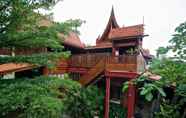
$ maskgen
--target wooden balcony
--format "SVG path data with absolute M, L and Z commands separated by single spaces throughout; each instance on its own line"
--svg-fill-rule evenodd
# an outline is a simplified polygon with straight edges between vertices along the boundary
M 88 69 L 94 67 L 98 62 L 99 64 L 100 60 L 104 60 L 105 70 L 111 71 L 109 70 L 116 71 L 123 71 L 138 72 L 143 71 L 145 66 L 145 62 L 142 56 L 140 55 L 124 55 L 116 56 L 114 57 L 110 55 L 112 54 L 106 53 L 92 53 L 90 54 L 86 54 L 72 55 L 68 61 L 68 66 L 72 68 L 86 68 Z
M 96 78 L 101 75 L 104 74 L 105 76 L 125 78 L 132 79 L 136 77 L 139 73 L 144 71 L 145 67 L 145 62 L 142 56 L 143 55 L 128 55 L 112 56 L 108 53 L 92 53 L 90 54 L 86 54 L 72 55 L 69 59 L 65 60 L 63 59 L 59 62 L 57 67 L 49 72 L 49 73 L 58 74 L 68 72 L 73 72 L 80 73 L 81 75 L 79 82 L 83 85 L 87 85 L 91 83 L 96 80 L 98 80 Z
M 105 59 L 111 55 L 108 53 L 91 53 L 89 54 L 84 54 L 72 55 L 69 59 L 68 61 L 69 67 L 86 68 L 91 68 L 97 64 L 100 60 Z
M 56 73 L 75 72 L 79 73 L 83 75 L 87 73 L 92 76 L 93 74 L 98 75 L 102 72 L 100 71 L 115 72 L 128 72 L 139 73 L 144 71 L 145 67 L 145 62 L 142 56 L 140 55 L 122 55 L 113 57 L 111 54 L 107 53 L 93 53 L 89 54 L 83 54 L 73 55 L 68 59 L 67 60 L 61 59 L 61 60 L 58 64 L 58 66 L 54 69 L 50 70 L 50 73 Z M 99 71 L 99 73 L 97 72 L 95 71 Z

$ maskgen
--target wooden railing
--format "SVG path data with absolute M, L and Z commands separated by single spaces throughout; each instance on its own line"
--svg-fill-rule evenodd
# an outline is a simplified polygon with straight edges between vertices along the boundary
M 90 68 L 91 68 L 96 65 L 99 61 L 105 59 L 105 63 L 110 64 L 136 64 L 137 62 L 137 55 L 126 55 L 114 56 L 114 57 L 112 56 L 108 53 L 95 53 L 91 54 L 84 54 L 76 55 L 72 55 L 68 61 L 69 66 L 72 67 Z
M 109 57 L 107 58 L 106 63 L 106 68 L 105 66 L 106 71 L 131 71 L 135 72 L 137 69 L 137 55 L 120 55 L 122 56 Z
M 129 55 L 111 56 L 110 54 L 106 53 L 94 53 L 92 54 L 87 54 L 73 55 L 68 59 L 67 60 L 61 59 L 61 61 L 59 62 L 57 67 L 56 70 L 60 70 L 58 71 L 69 69 L 69 68 L 74 69 L 83 69 L 88 70 L 92 68 L 98 64 L 101 60 L 104 60 L 105 68 L 106 70 L 127 71 L 141 72 L 144 70 L 145 66 L 145 62 L 143 57 L 141 56 L 143 55 Z
M 106 71 L 115 72 L 117 71 L 118 72 L 130 71 L 128 72 L 137 72 L 138 70 L 138 59 L 141 56 L 137 55 L 123 55 L 119 56 L 114 56 L 116 57 L 110 56 L 106 56 L 99 60 L 99 62 L 89 69 L 89 70 L 86 74 L 81 77 L 79 81 L 82 85 L 86 85 L 90 83 L 95 80 L 98 80 L 96 79 L 102 72 Z
M 90 54 L 72 55 L 69 60 L 68 58 L 67 60 L 62 59 L 58 65 L 55 70 L 51 71 L 51 73 L 61 73 L 68 72 L 68 69 L 71 68 L 79 69 L 86 68 L 88 71 L 83 74 L 85 75 L 82 75 L 79 81 L 82 85 L 87 85 L 96 80 L 99 76 L 100 75 L 105 72 L 127 72 L 125 71 L 132 72 L 142 72 L 144 68 L 145 65 L 143 57 L 140 55 L 128 55 L 112 56 L 106 53 L 101 53 L 97 54 L 93 53 L 95 54 Z
M 95 80 L 97 76 L 99 76 L 105 69 L 105 59 L 100 60 L 94 67 L 93 67 L 84 75 L 80 78 L 79 82 L 83 85 L 86 85 Z
M 70 67 L 79 67 L 86 68 L 90 68 L 96 65 L 100 60 L 105 58 L 111 54 L 107 53 L 92 53 L 94 54 L 90 53 L 92 54 L 84 54 L 72 55 L 68 61 Z
M 106 59 L 106 63 L 109 64 L 136 64 L 137 62 L 137 55 L 122 55 L 118 56 L 107 56 Z

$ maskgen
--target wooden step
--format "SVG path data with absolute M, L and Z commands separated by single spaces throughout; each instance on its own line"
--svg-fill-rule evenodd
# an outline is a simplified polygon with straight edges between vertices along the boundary
M 84 86 L 89 84 L 95 80 L 105 69 L 105 59 L 100 60 L 94 67 L 93 67 L 84 75 L 80 78 L 79 82 Z

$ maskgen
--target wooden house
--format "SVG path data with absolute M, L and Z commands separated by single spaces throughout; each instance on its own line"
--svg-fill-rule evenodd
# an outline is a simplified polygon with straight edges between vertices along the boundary
M 113 102 L 121 104 L 128 108 L 127 118 L 133 118 L 136 99 L 136 90 L 134 84 L 130 80 L 135 79 L 142 73 L 145 71 L 146 66 L 147 62 L 153 57 L 149 53 L 149 51 L 142 48 L 143 37 L 148 36 L 144 34 L 144 24 L 133 25 L 135 26 L 120 27 L 117 22 L 114 14 L 114 10 L 112 9 L 110 17 L 107 25 L 102 35 L 97 38 L 95 46 L 90 46 L 86 47 L 75 34 L 70 34 L 70 37 L 64 43 L 66 49 L 71 51 L 72 54 L 70 58 L 66 60 L 61 60 L 55 70 L 51 70 L 45 69 L 45 74 L 50 75 L 54 75 L 59 76 L 65 73 L 69 73 L 72 79 L 80 82 L 83 86 L 87 86 L 91 84 L 94 84 L 101 88 L 105 88 L 105 102 L 104 106 L 105 110 L 104 118 L 109 118 L 109 103 Z M 121 91 L 123 83 L 129 81 L 129 88 L 127 93 L 123 94 Z
M 65 50 L 71 51 L 71 55 L 69 59 L 61 59 L 56 68 L 52 70 L 45 68 L 43 73 L 46 75 L 63 76 L 64 73 L 69 73 L 72 79 L 80 82 L 83 86 L 87 86 L 93 84 L 97 85 L 100 88 L 105 88 L 105 102 L 104 107 L 105 109 L 104 118 L 109 118 L 109 106 L 110 102 L 121 104 L 128 109 L 127 118 L 133 118 L 134 114 L 135 105 L 136 99 L 136 90 L 134 84 L 129 80 L 135 79 L 142 73 L 145 71 L 146 66 L 147 62 L 153 57 L 149 53 L 149 51 L 143 49 L 142 45 L 143 37 L 148 36 L 144 34 L 144 25 L 140 24 L 132 26 L 128 26 L 120 27 L 117 22 L 114 14 L 114 10 L 112 9 L 110 17 L 107 25 L 102 35 L 96 39 L 96 45 L 87 47 L 82 43 L 77 34 L 73 33 L 69 33 L 68 37 L 66 37 L 63 43 Z M 39 49 L 34 50 L 32 52 L 24 50 L 25 51 L 20 51 L 14 52 L 17 54 L 26 54 L 35 53 L 48 50 L 44 49 Z M 127 93 L 122 93 L 121 89 L 124 82 L 129 81 L 129 87 Z M 11 55 L 10 51 L 1 49 L 0 54 Z M 63 34 L 59 33 L 59 36 L 63 38 Z

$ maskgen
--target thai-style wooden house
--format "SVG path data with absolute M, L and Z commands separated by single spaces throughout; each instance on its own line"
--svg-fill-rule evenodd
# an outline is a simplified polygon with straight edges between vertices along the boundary
M 91 84 L 94 84 L 101 88 L 105 88 L 105 102 L 104 107 L 105 109 L 104 118 L 109 118 L 109 103 L 112 102 L 119 103 L 128 108 L 127 118 L 133 118 L 136 99 L 136 90 L 134 84 L 129 80 L 135 79 L 142 73 L 145 71 L 146 64 L 151 57 L 148 51 L 142 48 L 143 37 L 148 35 L 144 35 L 144 25 L 142 24 L 132 26 L 124 27 L 119 27 L 116 20 L 113 8 L 107 25 L 102 35 L 97 38 L 95 46 L 90 46 L 86 47 L 75 34 L 70 34 L 71 36 L 68 40 L 64 42 L 66 49 L 71 51 L 72 54 L 70 58 L 66 60 L 61 60 L 55 70 L 49 70 L 45 69 L 45 74 L 52 75 L 58 75 L 66 73 L 69 73 L 72 79 L 80 82 L 83 86 L 87 86 Z M 123 94 L 121 91 L 122 85 L 125 81 L 129 81 L 129 86 L 128 93 Z
M 107 25 L 102 35 L 97 38 L 95 46 L 90 46 L 86 47 L 80 40 L 78 36 L 74 33 L 70 33 L 68 37 L 64 40 L 63 44 L 66 50 L 70 50 L 72 54 L 69 59 L 62 59 L 58 64 L 56 68 L 52 70 L 45 68 L 43 73 L 46 75 L 53 75 L 60 76 L 68 72 L 72 79 L 80 82 L 83 86 L 87 86 L 93 84 L 97 85 L 100 88 L 105 88 L 105 102 L 104 107 L 105 109 L 104 118 L 109 118 L 109 106 L 110 102 L 113 102 L 121 104 L 128 109 L 127 118 L 133 118 L 134 114 L 135 105 L 136 99 L 136 90 L 134 84 L 130 80 L 135 79 L 142 73 L 145 71 L 146 64 L 151 57 L 148 51 L 142 48 L 143 37 L 148 35 L 144 34 L 144 24 L 133 25 L 135 26 L 120 27 L 117 22 L 114 14 L 114 10 L 112 9 L 110 17 Z M 122 93 L 121 90 L 123 83 L 129 81 L 129 87 L 127 93 Z M 11 52 L 4 50 L 4 51 L 0 49 L 1 53 L 7 54 Z M 18 51 L 17 54 L 18 54 L 23 51 Z

